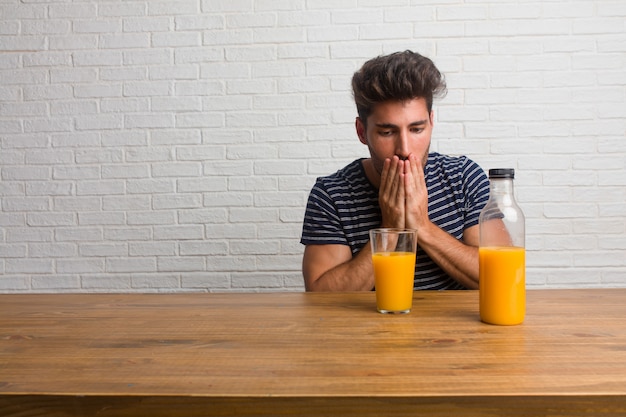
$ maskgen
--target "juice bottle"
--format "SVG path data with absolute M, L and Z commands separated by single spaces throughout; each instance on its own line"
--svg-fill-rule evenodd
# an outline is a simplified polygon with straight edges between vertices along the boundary
M 480 313 L 481 320 L 488 323 L 507 325 L 513 325 L 523 322 L 525 314 L 525 249 L 518 247 L 479 247 L 479 261 L 480 279 L 479 283 Z
M 514 169 L 490 169 L 489 173 L 490 185 L 490 194 L 488 202 L 481 212 L 479 220 L 479 301 L 480 317 L 483 322 L 499 325 L 514 325 L 522 323 L 525 317 L 526 303 L 525 278 L 525 219 L 522 211 L 515 201 L 513 190 Z

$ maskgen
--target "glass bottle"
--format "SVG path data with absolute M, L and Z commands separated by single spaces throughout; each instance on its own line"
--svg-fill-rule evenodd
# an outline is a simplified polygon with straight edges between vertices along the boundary
M 524 322 L 526 301 L 525 280 L 525 220 L 522 210 L 515 201 L 513 182 L 515 171 L 509 168 L 489 169 L 490 193 L 488 202 L 481 212 L 479 219 L 479 301 L 480 317 L 483 322 L 499 325 L 515 325 Z

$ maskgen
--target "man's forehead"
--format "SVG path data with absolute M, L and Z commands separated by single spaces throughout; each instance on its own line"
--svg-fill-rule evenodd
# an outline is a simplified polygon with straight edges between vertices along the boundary
M 395 124 L 398 119 L 402 119 L 402 124 L 408 123 L 413 124 L 428 123 L 429 119 L 429 113 L 427 109 L 425 100 L 421 97 L 416 99 L 401 101 L 388 101 L 380 103 L 374 106 L 373 110 L 367 120 L 375 124 Z

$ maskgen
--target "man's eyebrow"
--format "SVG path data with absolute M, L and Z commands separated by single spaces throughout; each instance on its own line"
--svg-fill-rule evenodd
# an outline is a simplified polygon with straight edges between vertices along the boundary
M 375 125 L 380 128 L 396 128 L 399 126 L 389 123 L 376 123 Z M 425 120 L 418 120 L 410 123 L 409 126 L 420 126 L 428 123 L 428 119 L 423 119 Z

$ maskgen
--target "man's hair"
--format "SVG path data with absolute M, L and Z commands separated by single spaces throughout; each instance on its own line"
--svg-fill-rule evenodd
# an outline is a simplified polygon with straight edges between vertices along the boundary
M 445 78 L 430 59 L 412 51 L 408 50 L 403 52 L 398 52 L 383 56 L 379 56 L 368 61 L 353 75 L 352 82 L 353 95 L 357 108 L 358 115 L 365 124 L 375 105 L 387 101 L 405 101 L 424 97 L 429 113 L 431 112 L 434 97 L 443 97 L 446 92 Z

